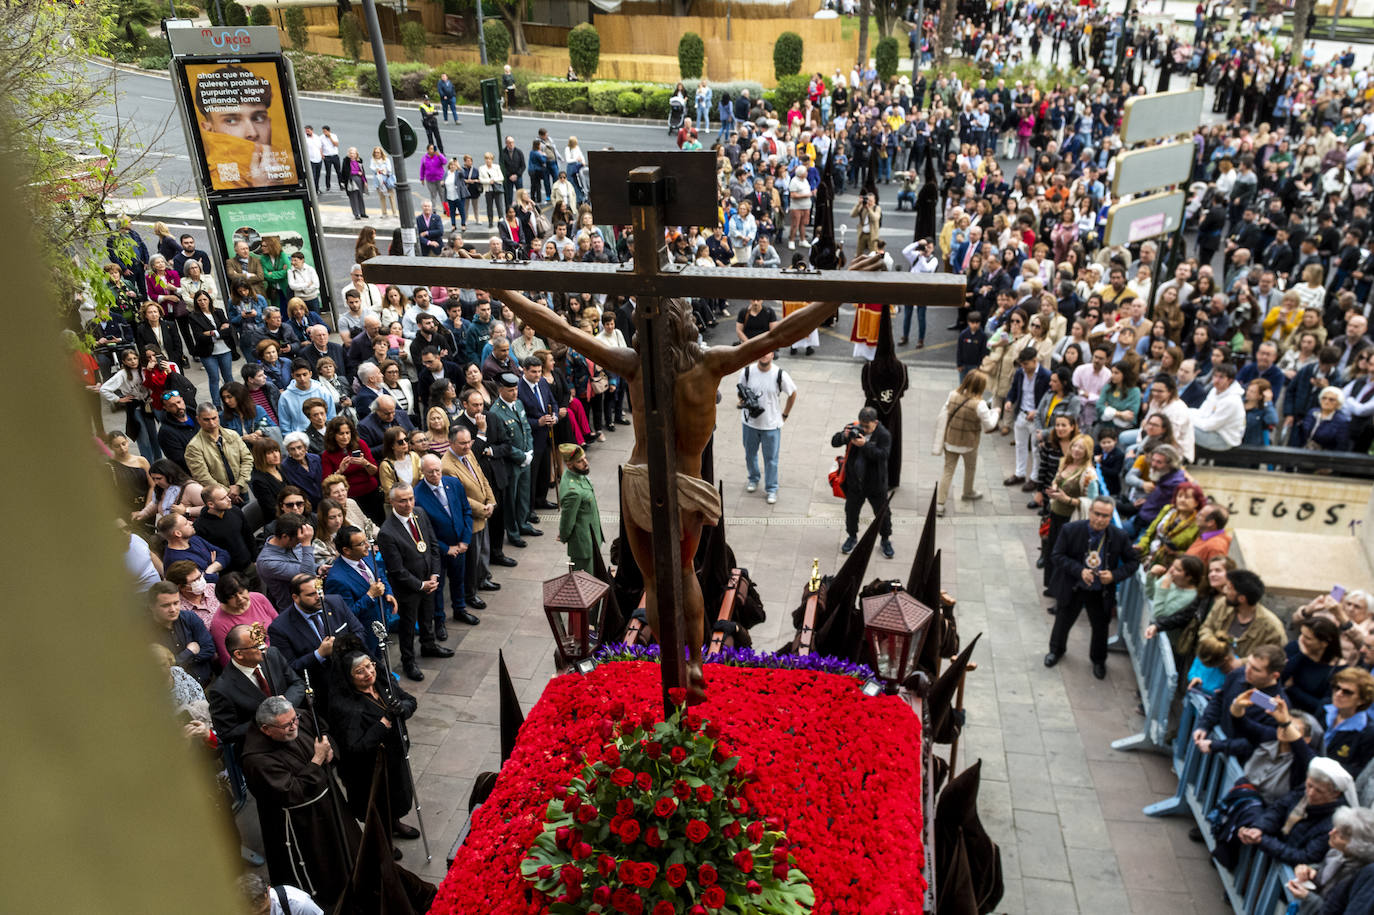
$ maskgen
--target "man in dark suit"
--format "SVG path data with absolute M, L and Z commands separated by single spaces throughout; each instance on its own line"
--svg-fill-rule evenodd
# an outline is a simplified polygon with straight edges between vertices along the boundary
M 374 356 L 374 340 L 382 334 L 379 316 L 368 311 L 363 318 L 363 332 L 355 335 L 352 340 L 346 354 L 346 366 L 344 371 L 349 379 L 357 375 L 360 367 Z
M 307 673 L 322 705 L 328 706 L 329 666 L 336 638 L 346 632 L 367 643 L 363 625 L 338 595 L 325 595 L 318 587 L 316 577 L 301 574 L 290 581 L 292 608 L 279 615 L 267 628 L 272 649 L 283 656 L 293 671 L 300 675 Z
M 1051 589 L 1057 602 L 1056 618 L 1044 664 L 1047 668 L 1055 666 L 1066 651 L 1068 634 L 1080 612 L 1086 609 L 1091 627 L 1090 659 L 1094 677 L 1100 680 L 1106 677 L 1107 631 L 1115 604 L 1115 585 L 1133 575 L 1139 565 L 1131 539 L 1123 530 L 1111 524 L 1115 504 L 1109 497 L 1099 497 L 1091 503 L 1087 520 L 1068 523 L 1061 531 L 1053 549 Z
M 456 477 L 442 475 L 442 460 L 436 455 L 430 454 L 421 459 L 422 479 L 414 485 L 416 505 L 430 518 L 437 539 L 436 550 L 440 559 L 440 586 L 434 596 L 435 632 L 440 642 L 446 639 L 445 616 L 442 597 L 445 579 L 448 584 L 454 620 L 476 626 L 481 620 L 466 609 L 466 553 L 472 541 L 472 515 L 464 487 Z
M 303 705 L 305 684 L 275 647 L 267 647 L 254 637 L 251 625 L 239 625 L 230 629 L 224 638 L 231 662 L 206 691 L 213 724 L 217 737 L 239 747 L 252 725 L 257 708 L 267 696 L 281 695 L 297 706 Z
M 507 207 L 514 206 L 515 200 L 515 191 L 523 186 L 523 176 L 526 169 L 526 161 L 523 151 L 518 148 L 513 137 L 507 135 L 504 145 L 499 154 L 499 163 L 502 173 L 505 178 L 504 185 L 505 202 Z
M 324 324 L 315 324 L 308 329 L 308 341 L 300 347 L 295 357 L 305 359 L 310 366 L 313 376 L 319 377 L 315 367 L 320 359 L 327 357 L 333 360 L 337 374 L 347 371 L 346 357 L 342 345 L 329 340 L 329 330 Z
M 468 390 L 463 401 L 463 412 L 455 422 L 468 429 L 471 436 L 471 454 L 476 460 L 495 497 L 495 508 L 486 526 L 489 537 L 490 566 L 515 567 L 518 561 L 504 554 L 505 535 L 504 516 L 504 491 L 510 479 L 504 462 L 494 460 L 491 442 L 487 434 L 489 422 L 485 411 L 485 402 L 480 391 Z
M 370 404 L 370 413 L 358 423 L 358 434 L 374 452 L 379 451 L 384 442 L 386 431 L 393 426 L 399 426 L 408 432 L 413 431 L 414 425 L 406 413 L 399 410 L 395 399 L 389 395 L 384 394 L 372 400 Z
M 566 414 L 566 409 L 558 406 L 549 381 L 542 377 L 543 364 L 538 357 L 530 355 L 522 363 L 523 376 L 518 387 L 518 398 L 524 406 L 533 445 L 534 455 L 531 465 L 531 509 L 556 510 L 558 506 L 548 501 L 548 492 L 551 485 L 553 438 L 553 428 Z M 530 523 L 535 523 L 536 517 L 530 516 Z
M 451 381 L 457 394 L 464 382 L 462 365 L 444 357 L 441 350 L 432 345 L 428 345 L 417 351 L 412 347 L 412 354 L 419 353 L 414 363 L 418 368 L 417 380 L 414 386 L 415 393 L 420 405 L 420 416 L 426 416 L 430 404 L 430 392 L 435 382 L 444 379 Z
M 416 216 L 417 246 L 418 253 L 422 256 L 438 256 L 442 251 L 444 233 L 442 219 L 440 215 L 434 212 L 432 202 L 427 200 L 422 203 L 422 212 Z
M 868 501 L 876 515 L 882 512 L 888 488 L 888 462 L 892 442 L 890 432 L 879 422 L 876 409 L 864 406 L 858 413 L 857 423 L 849 425 L 832 436 L 832 447 L 846 447 L 844 490 L 845 498 L 846 539 L 841 547 L 842 554 L 851 552 L 857 544 L 858 521 L 863 502 Z M 880 531 L 882 552 L 886 558 L 893 558 L 894 550 L 890 541 L 892 527 L 890 515 L 885 516 Z
M 421 365 L 421 357 L 425 348 L 434 347 L 442 358 L 448 360 L 456 360 L 457 345 L 452 333 L 440 323 L 439 319 L 435 314 L 422 313 L 415 316 L 416 332 L 409 348 L 412 364 L 417 367 Z
M 511 355 L 509 342 L 503 339 L 498 338 L 493 340 L 490 353 L 482 364 L 483 380 L 490 384 L 496 385 L 500 376 L 506 373 L 510 373 L 518 378 L 520 374 L 520 369 Z
M 422 657 L 452 658 L 453 651 L 436 643 L 432 612 L 421 613 L 421 607 L 439 588 L 440 563 L 437 539 L 430 521 L 423 511 L 416 508 L 414 491 L 410 485 L 399 483 L 392 487 L 389 497 L 392 513 L 378 530 L 377 540 L 398 605 L 399 625 L 398 639 L 404 672 L 411 680 L 420 681 L 425 677 L 415 660 L 414 631 L 419 624 Z
M 364 627 L 363 641 L 375 658 L 380 647 L 372 628 L 374 622 L 386 624 L 388 616 L 397 614 L 398 606 L 386 573 L 385 565 L 378 559 L 363 531 L 347 524 L 336 534 L 335 542 L 340 558 L 332 563 L 325 577 L 325 592 L 328 597 L 339 597 Z

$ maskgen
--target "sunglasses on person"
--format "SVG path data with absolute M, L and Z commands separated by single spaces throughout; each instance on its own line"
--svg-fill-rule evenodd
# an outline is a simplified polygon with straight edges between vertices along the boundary
M 163 393 L 162 400 L 165 402 L 175 397 L 180 397 L 182 396 L 179 391 L 174 390 L 170 390 Z

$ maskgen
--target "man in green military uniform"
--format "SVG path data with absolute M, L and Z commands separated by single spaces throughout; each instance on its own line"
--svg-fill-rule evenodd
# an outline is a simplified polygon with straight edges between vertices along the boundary
M 566 545 L 574 570 L 592 572 L 593 560 L 604 538 L 595 491 L 588 476 L 589 464 L 582 448 L 574 444 L 561 444 L 559 450 L 564 459 L 565 471 L 559 482 L 558 489 L 560 515 L 558 540 Z
M 530 519 L 531 465 L 534 451 L 531 433 L 524 408 L 517 395 L 518 377 L 508 372 L 497 376 L 498 397 L 491 406 L 488 415 L 488 438 L 493 463 L 502 463 L 506 470 L 503 497 L 504 520 L 508 542 L 517 548 L 527 546 L 523 536 L 542 536 L 542 531 L 533 528 Z

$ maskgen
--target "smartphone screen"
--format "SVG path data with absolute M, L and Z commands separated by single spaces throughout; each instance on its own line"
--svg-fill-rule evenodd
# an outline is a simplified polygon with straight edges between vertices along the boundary
M 1331 590 L 1330 595 L 1332 599 L 1338 603 L 1342 602 L 1346 593 L 1346 589 L 1342 586 L 1336 584 Z
M 1251 695 L 1251 700 L 1253 704 L 1267 711 L 1272 711 L 1275 706 L 1273 698 L 1266 694 L 1256 690 Z

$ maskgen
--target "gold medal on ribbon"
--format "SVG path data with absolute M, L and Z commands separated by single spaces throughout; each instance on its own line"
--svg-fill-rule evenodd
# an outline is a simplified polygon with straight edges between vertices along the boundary
M 416 548 L 418 552 L 422 553 L 426 552 L 427 548 L 426 543 L 422 540 L 418 540 L 416 543 Z
M 1101 565 L 1101 559 L 1098 550 L 1090 550 L 1087 555 L 1084 562 L 1085 567 L 1092 570 L 1098 569 Z

